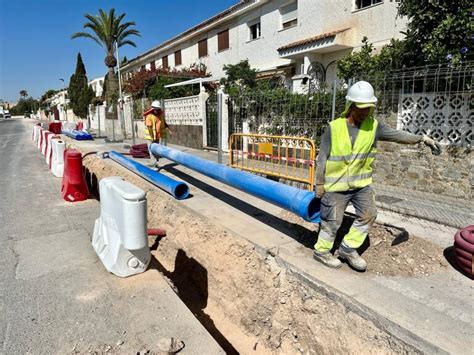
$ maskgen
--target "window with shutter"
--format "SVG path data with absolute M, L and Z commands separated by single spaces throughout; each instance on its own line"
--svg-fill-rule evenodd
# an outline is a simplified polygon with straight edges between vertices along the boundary
M 198 42 L 198 56 L 199 58 L 207 56 L 208 54 L 207 38 Z
M 164 56 L 163 58 L 162 56 L 162 68 L 165 69 L 169 67 L 168 62 L 168 56 Z
M 174 53 L 175 66 L 181 65 L 182 63 L 181 50 L 179 50 Z
M 356 0 L 356 10 L 361 9 L 367 7 L 369 7 L 376 4 L 383 2 L 382 0 Z
M 282 29 L 286 29 L 297 25 L 297 2 L 294 2 L 290 4 L 282 7 L 281 6 L 280 10 Z
M 150 64 L 150 70 L 153 71 L 157 68 L 156 67 L 155 61 L 152 61 Z
M 249 40 L 254 40 L 260 38 L 261 34 L 261 24 L 260 19 L 257 19 L 248 23 L 249 33 Z
M 218 33 L 218 50 L 219 52 L 225 50 L 229 48 L 229 30 L 225 30 L 223 31 Z

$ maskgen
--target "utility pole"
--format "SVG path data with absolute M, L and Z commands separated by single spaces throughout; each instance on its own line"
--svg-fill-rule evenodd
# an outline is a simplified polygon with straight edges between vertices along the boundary
M 222 123 L 224 99 L 223 97 L 224 95 L 224 86 L 220 86 L 217 93 L 217 102 L 218 106 L 217 119 L 217 123 L 218 145 L 218 164 L 222 164 L 222 157 L 223 153 L 222 148 L 222 129 L 223 131 Z

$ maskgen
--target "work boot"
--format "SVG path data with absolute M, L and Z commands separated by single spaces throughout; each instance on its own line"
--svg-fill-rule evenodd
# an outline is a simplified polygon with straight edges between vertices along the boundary
M 347 247 L 341 244 L 340 248 L 339 246 L 338 254 L 340 258 L 345 260 L 355 269 L 359 271 L 365 271 L 367 268 L 367 264 L 365 260 L 361 257 L 355 249 Z
M 330 252 L 322 253 L 315 251 L 313 251 L 313 258 L 318 261 L 327 266 L 331 268 L 340 268 L 342 265 L 341 261 L 336 257 L 332 254 Z

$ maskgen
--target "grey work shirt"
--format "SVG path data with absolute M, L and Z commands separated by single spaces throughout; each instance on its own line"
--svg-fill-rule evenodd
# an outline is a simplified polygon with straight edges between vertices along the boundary
M 408 144 L 414 144 L 418 143 L 422 140 L 422 136 L 403 131 L 397 130 L 379 122 L 377 127 L 374 144 L 375 147 L 378 140 Z M 325 180 L 325 176 L 326 162 L 331 150 L 331 133 L 329 125 L 324 133 L 323 133 L 316 162 L 316 185 L 324 184 Z M 353 146 L 359 131 L 359 127 L 351 125 L 346 119 L 346 121 L 352 145 Z

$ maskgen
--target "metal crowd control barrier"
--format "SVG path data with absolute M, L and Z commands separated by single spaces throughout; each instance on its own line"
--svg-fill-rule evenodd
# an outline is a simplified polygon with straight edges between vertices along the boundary
M 231 135 L 230 140 L 230 144 L 229 165 L 234 168 L 260 174 L 304 184 L 308 190 L 312 190 L 314 185 L 314 179 L 316 148 L 314 142 L 307 138 L 253 134 L 236 133 Z

